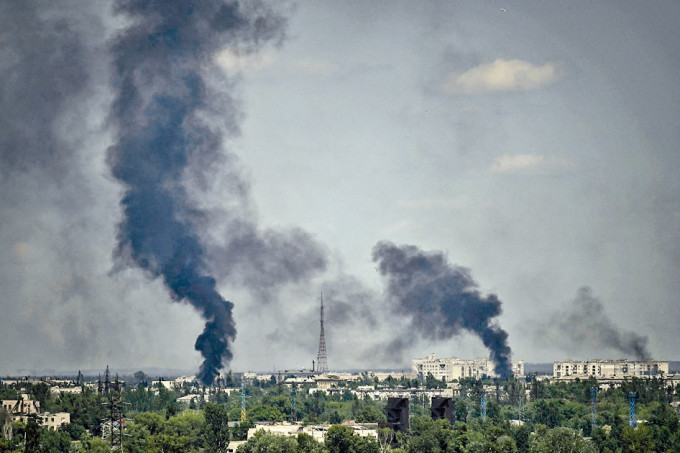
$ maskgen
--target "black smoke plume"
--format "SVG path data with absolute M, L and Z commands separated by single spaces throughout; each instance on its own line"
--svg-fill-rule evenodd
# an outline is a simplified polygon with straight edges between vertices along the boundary
M 199 217 L 183 183 L 190 162 L 208 163 L 222 152 L 223 142 L 222 130 L 235 130 L 233 101 L 224 93 L 211 89 L 210 78 L 214 77 L 213 58 L 217 51 L 230 47 L 245 51 L 255 50 L 262 42 L 281 39 L 283 19 L 263 3 L 256 1 L 244 3 L 212 0 L 119 0 L 115 6 L 116 12 L 125 15 L 130 23 L 111 44 L 114 61 L 114 101 L 110 118 L 116 131 L 116 141 L 109 151 L 109 160 L 113 174 L 127 189 L 122 201 L 123 217 L 118 234 L 118 254 L 154 277 L 161 277 L 175 300 L 187 302 L 196 308 L 206 320 L 205 329 L 194 345 L 204 358 L 198 377 L 203 383 L 211 383 L 218 372 L 232 357 L 230 346 L 236 335 L 232 314 L 233 304 L 223 299 L 216 289 L 215 279 L 206 273 L 206 250 L 193 219 Z M 216 127 L 206 119 L 223 118 L 232 123 Z
M 554 313 L 547 324 L 538 329 L 538 336 L 544 339 L 549 339 L 567 352 L 574 353 L 580 352 L 591 353 L 595 350 L 612 349 L 634 357 L 639 360 L 648 360 L 651 356 L 647 348 L 648 338 L 632 332 L 621 331 L 605 313 L 602 302 L 594 296 L 591 288 L 583 287 L 578 290 L 577 296 L 565 310 Z
M 395 306 L 396 313 L 411 317 L 412 328 L 423 337 L 432 340 L 445 340 L 459 334 L 465 330 L 478 336 L 490 351 L 490 357 L 495 362 L 495 372 L 502 376 L 511 375 L 511 367 L 509 361 L 511 350 L 507 343 L 508 334 L 492 320 L 501 313 L 501 301 L 494 295 L 482 296 L 467 269 L 450 265 L 445 255 L 439 252 L 425 252 L 414 246 L 406 245 L 398 246 L 388 242 L 380 242 L 373 248 L 373 260 L 378 263 L 380 274 L 387 278 L 387 296 Z

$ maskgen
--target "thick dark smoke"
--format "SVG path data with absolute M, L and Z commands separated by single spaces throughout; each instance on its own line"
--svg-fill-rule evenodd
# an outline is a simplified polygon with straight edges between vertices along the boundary
M 547 324 L 539 329 L 537 333 L 543 340 L 550 339 L 569 353 L 590 352 L 594 350 L 612 349 L 634 357 L 639 360 L 649 360 L 651 356 L 647 348 L 648 338 L 632 332 L 621 331 L 606 314 L 601 301 L 594 296 L 591 288 L 583 287 L 578 290 L 577 296 L 566 309 L 553 314 Z
M 189 302 L 206 318 L 205 330 L 197 339 L 195 347 L 204 357 L 198 377 L 205 383 L 211 383 L 224 364 L 233 357 L 229 347 L 236 333 L 232 315 L 233 304 L 223 299 L 217 291 L 215 279 L 206 273 L 206 250 L 193 219 L 199 217 L 183 183 L 190 161 L 206 163 L 222 152 L 223 134 L 204 118 L 210 114 L 227 118 L 232 123 L 222 125 L 228 130 L 235 130 L 233 101 L 224 93 L 214 91 L 209 83 L 214 53 L 229 46 L 252 51 L 263 42 L 281 39 L 283 19 L 259 2 L 240 3 L 211 0 L 190 1 L 186 0 L 122 0 L 116 3 L 116 11 L 125 15 L 132 22 L 112 44 L 115 71 L 114 80 L 115 99 L 111 116 L 118 137 L 108 153 L 113 175 L 127 188 L 122 203 L 124 217 L 118 232 L 119 254 L 155 277 L 162 277 L 175 300 Z
M 449 264 L 444 254 L 437 252 L 425 252 L 414 246 L 404 245 L 400 246 L 387 242 L 380 242 L 373 249 L 373 260 L 378 263 L 380 273 L 387 278 L 387 296 L 395 305 L 397 314 L 411 317 L 412 329 L 425 338 L 435 340 L 444 340 L 460 334 L 464 329 L 478 336 L 490 351 L 490 357 L 495 363 L 495 372 L 502 376 L 511 375 L 511 367 L 509 361 L 511 350 L 507 343 L 508 334 L 492 320 L 501 313 L 501 301 L 494 295 L 482 296 L 468 270 Z

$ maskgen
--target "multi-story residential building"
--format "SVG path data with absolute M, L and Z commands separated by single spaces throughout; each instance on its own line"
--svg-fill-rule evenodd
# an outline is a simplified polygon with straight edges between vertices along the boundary
M 471 360 L 455 358 L 436 358 L 434 353 L 424 358 L 416 358 L 412 360 L 412 371 L 417 374 L 419 378 L 424 379 L 430 372 L 436 379 L 448 381 L 458 380 L 462 378 L 471 377 L 478 379 L 485 377 L 495 378 L 500 376 L 494 371 L 495 365 L 492 360 L 485 358 L 479 358 Z M 513 361 L 511 364 L 512 372 L 517 376 L 524 376 L 524 361 Z
M 31 400 L 29 396 L 25 394 L 19 400 L 2 400 L 2 408 L 6 410 L 11 416 L 13 421 L 20 421 L 26 424 L 30 417 L 34 417 L 44 426 L 50 429 L 59 429 L 62 425 L 70 423 L 70 414 L 66 412 L 52 413 L 40 413 L 40 405 L 39 401 Z
M 553 378 L 567 380 L 592 377 L 610 379 L 621 379 L 629 377 L 648 377 L 668 374 L 669 366 L 668 361 L 639 361 L 617 360 L 603 360 L 595 359 L 584 361 L 574 361 L 570 360 L 553 363 Z
M 25 415 L 38 414 L 40 411 L 40 405 L 39 401 L 31 400 L 29 396 L 24 394 L 20 399 L 16 400 L 2 400 L 2 407 L 8 412 L 14 416 L 17 415 Z

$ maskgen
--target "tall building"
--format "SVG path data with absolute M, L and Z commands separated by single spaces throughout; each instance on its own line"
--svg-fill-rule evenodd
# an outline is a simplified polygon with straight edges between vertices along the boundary
M 553 377 L 568 380 L 578 378 L 589 378 L 587 377 L 604 378 L 649 377 L 668 374 L 670 364 L 666 361 L 639 361 L 617 360 L 603 360 L 595 359 L 584 361 L 574 361 L 570 360 L 553 363 Z
M 321 373 L 328 371 L 327 359 L 325 339 L 324 324 L 324 313 L 323 298 L 323 294 L 321 294 L 320 317 L 320 332 L 319 347 L 317 357 L 317 371 Z
M 425 379 L 430 372 L 436 379 L 449 381 L 469 377 L 480 379 L 484 377 L 494 378 L 499 377 L 495 372 L 495 366 L 494 362 L 487 358 L 479 358 L 471 360 L 455 358 L 436 358 L 434 353 L 424 358 L 416 358 L 412 360 L 412 371 L 417 374 L 420 379 Z M 512 371 L 515 376 L 524 376 L 524 361 L 511 361 L 511 367 Z

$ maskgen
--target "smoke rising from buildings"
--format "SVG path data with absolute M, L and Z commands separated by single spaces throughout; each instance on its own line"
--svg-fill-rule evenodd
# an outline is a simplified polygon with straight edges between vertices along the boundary
M 378 263 L 379 271 L 387 280 L 387 296 L 394 305 L 397 314 L 410 317 L 412 329 L 421 336 L 433 340 L 446 340 L 465 331 L 476 334 L 490 351 L 490 357 L 495 363 L 495 371 L 503 377 L 512 374 L 509 361 L 511 350 L 507 342 L 508 334 L 494 322 L 494 318 L 501 314 L 501 301 L 494 295 L 483 296 L 479 291 L 477 284 L 471 277 L 469 270 L 449 264 L 444 254 L 440 252 L 425 252 L 414 246 L 406 245 L 398 246 L 388 242 L 380 242 L 373 249 L 373 260 Z
M 537 341 L 544 341 L 548 339 L 569 353 L 588 353 L 594 350 L 611 349 L 635 358 L 639 360 L 647 360 L 652 357 L 647 348 L 648 338 L 635 333 L 623 331 L 615 325 L 605 312 L 602 302 L 594 296 L 591 288 L 583 287 L 578 290 L 577 296 L 566 309 L 554 313 L 546 324 L 537 329 Z
M 233 102 L 224 92 L 215 92 L 209 83 L 214 53 L 228 46 L 252 51 L 264 42 L 282 38 L 283 19 L 258 1 L 245 4 L 219 1 L 177 1 L 157 2 L 118 1 L 115 9 L 132 22 L 112 43 L 115 99 L 111 114 L 116 131 L 115 144 L 108 150 L 112 174 L 124 184 L 126 190 L 122 203 L 124 215 L 118 231 L 118 256 L 143 269 L 152 277 L 161 277 L 175 300 L 188 302 L 198 310 L 206 321 L 204 332 L 196 339 L 195 347 L 204 357 L 198 376 L 205 383 L 210 383 L 232 355 L 230 345 L 236 334 L 232 313 L 233 305 L 217 292 L 215 278 L 207 274 L 206 249 L 199 233 L 197 208 L 192 201 L 184 184 L 188 167 L 193 160 L 206 165 L 222 153 L 223 132 L 204 118 L 209 114 L 218 114 L 230 121 L 224 128 L 234 131 Z

